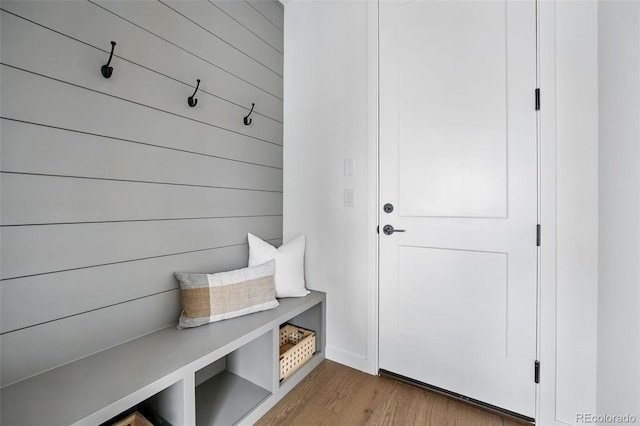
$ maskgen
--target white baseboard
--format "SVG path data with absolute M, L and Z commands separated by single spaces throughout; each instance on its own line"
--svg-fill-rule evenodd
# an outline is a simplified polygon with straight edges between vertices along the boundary
M 327 346 L 325 356 L 328 359 L 336 362 L 372 375 L 377 375 L 378 373 L 376 366 L 374 365 L 374 361 L 360 355 L 358 355 L 342 350 Z

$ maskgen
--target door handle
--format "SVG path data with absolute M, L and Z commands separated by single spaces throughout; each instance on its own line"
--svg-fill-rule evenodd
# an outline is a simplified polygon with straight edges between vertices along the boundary
M 383 233 L 386 235 L 391 235 L 395 232 L 405 232 L 405 230 L 403 229 L 393 229 L 395 228 L 391 225 L 385 225 L 383 228 Z

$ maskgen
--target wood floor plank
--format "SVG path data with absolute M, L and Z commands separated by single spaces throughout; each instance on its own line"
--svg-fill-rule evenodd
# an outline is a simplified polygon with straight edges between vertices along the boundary
M 372 376 L 326 359 L 304 380 L 256 423 L 260 426 L 295 425 L 373 425 L 378 426 L 409 425 L 442 426 L 519 426 L 516 422 L 440 395 L 386 377 Z
M 390 396 L 382 407 L 382 414 L 374 425 L 385 426 L 401 424 L 413 425 L 418 424 L 429 424 L 429 412 L 435 409 L 439 409 L 443 402 L 438 399 L 431 400 L 430 395 L 418 389 L 398 382 L 391 383 L 392 389 Z

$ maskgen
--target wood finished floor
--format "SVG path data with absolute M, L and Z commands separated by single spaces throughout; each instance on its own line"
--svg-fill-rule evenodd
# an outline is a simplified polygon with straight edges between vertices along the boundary
M 261 426 L 278 425 L 420 425 L 445 426 L 519 426 L 518 423 L 453 400 L 392 379 L 369 375 L 331 361 L 325 360 L 307 377 L 263 417 L 256 424 Z

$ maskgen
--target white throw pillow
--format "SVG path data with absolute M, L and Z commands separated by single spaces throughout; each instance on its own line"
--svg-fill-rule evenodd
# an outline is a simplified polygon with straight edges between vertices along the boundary
M 259 265 L 274 259 L 276 263 L 275 274 L 275 292 L 277 298 L 290 297 L 303 297 L 310 293 L 305 287 L 304 268 L 305 235 L 303 235 L 288 241 L 277 249 L 272 245 L 249 233 L 248 235 L 249 251 L 249 267 Z

